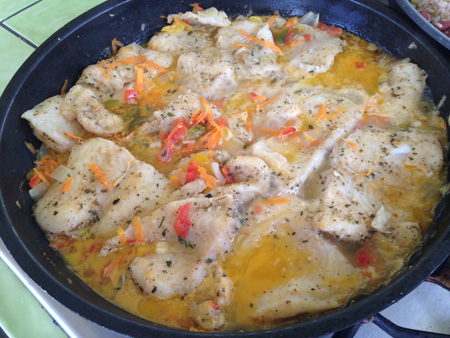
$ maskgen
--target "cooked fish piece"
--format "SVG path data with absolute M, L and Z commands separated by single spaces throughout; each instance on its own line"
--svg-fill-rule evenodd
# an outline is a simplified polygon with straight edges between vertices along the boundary
M 301 270 L 299 278 L 294 278 L 279 286 L 264 293 L 255 301 L 251 316 L 256 319 L 266 321 L 277 319 L 292 317 L 302 313 L 310 313 L 335 308 L 344 303 L 346 299 L 349 299 L 353 293 L 358 291 L 358 286 L 362 286 L 364 281 L 361 277 L 361 272 L 355 268 L 340 250 L 334 245 L 323 240 L 317 239 L 308 241 L 308 246 L 312 247 L 314 251 L 314 257 L 309 257 L 308 266 Z M 355 282 L 356 278 L 359 278 L 359 282 Z M 355 281 L 349 285 L 350 280 Z
M 237 156 L 230 159 L 226 164 L 232 174 L 233 174 L 235 183 L 229 185 L 217 187 L 209 193 L 213 196 L 223 196 L 232 195 L 240 213 L 244 208 L 245 210 L 247 204 L 259 196 L 268 194 L 270 189 L 271 175 L 271 171 L 268 165 L 260 158 L 252 156 Z
M 263 27 L 262 23 L 255 22 L 247 20 L 237 20 L 232 22 L 228 27 L 219 28 L 214 37 L 216 41 L 217 48 L 225 50 L 237 50 L 241 47 L 235 45 L 235 43 L 242 43 L 247 44 L 248 42 L 238 31 L 241 30 L 250 35 L 256 35 L 259 30 Z M 273 43 L 273 37 L 272 40 Z
M 152 61 L 161 66 L 165 68 L 169 68 L 172 64 L 174 59 L 173 55 L 171 53 L 154 50 L 147 48 L 145 48 L 141 53 L 141 55 L 143 55 L 147 56 L 147 61 Z
M 191 306 L 191 315 L 196 324 L 204 329 L 211 330 L 219 329 L 225 324 L 226 320 L 225 316 L 227 312 L 227 309 L 232 300 L 234 293 L 234 284 L 231 278 L 226 275 L 219 264 L 214 264 L 213 268 L 208 270 L 213 270 L 213 272 L 209 272 L 207 277 L 197 289 L 189 297 L 195 300 Z
M 61 114 L 70 121 L 74 121 L 76 119 L 84 129 L 93 134 L 99 136 L 108 136 L 123 130 L 125 124 L 122 118 L 119 116 L 109 112 L 98 100 L 93 91 L 80 85 L 76 85 L 70 89 L 60 107 Z
M 276 138 L 256 142 L 249 148 L 252 155 L 262 158 L 271 168 L 277 172 L 276 188 L 285 193 L 298 194 L 307 179 L 319 171 L 327 158 L 327 154 L 360 123 L 362 112 L 361 107 L 337 92 L 326 90 L 301 94 L 297 97 L 291 97 L 299 104 L 292 108 L 292 116 L 297 114 L 297 109 L 301 112 L 298 116 L 301 122 L 300 137 L 301 143 L 295 153 L 294 160 L 290 162 L 283 156 L 284 148 L 283 141 Z M 274 108 L 273 114 L 282 109 Z M 288 111 L 286 115 L 290 116 Z
M 150 165 L 137 160 L 124 148 L 117 146 L 113 142 L 99 138 L 93 138 L 73 147 L 67 165 L 66 178 L 72 177 L 71 189 L 67 192 L 60 192 L 64 182 L 56 182 L 42 198 L 35 205 L 34 212 L 37 222 L 42 229 L 51 233 L 71 233 L 91 223 L 95 223 L 90 232 L 96 235 L 111 236 L 116 232 L 117 228 L 144 211 L 150 212 L 158 207 L 164 200 L 165 195 L 171 193 L 169 181 Z M 91 163 L 99 167 L 105 177 L 100 179 L 94 174 Z M 109 182 L 106 187 L 105 182 Z
M 275 98 L 271 103 L 260 109 L 254 118 L 254 124 L 260 124 L 264 129 L 277 130 L 282 130 L 288 127 L 288 125 L 295 126 L 298 131 L 301 127 L 301 122 L 299 122 L 297 118 L 301 112 L 298 105 L 298 97 L 286 90 L 283 90 L 273 97 Z
M 214 259 L 217 256 L 224 256 L 228 251 L 235 234 L 239 228 L 239 220 L 236 215 L 235 207 L 233 199 L 230 195 L 226 195 L 214 198 L 200 197 L 171 202 L 142 219 L 143 228 L 147 241 L 162 240 L 171 240 L 176 247 L 191 246 L 193 251 L 205 259 L 210 258 Z M 192 224 L 184 241 L 179 242 L 179 237 L 174 228 L 175 221 L 177 217 L 179 208 L 186 205 L 190 202 L 189 215 L 189 219 Z M 102 250 L 102 254 L 106 254 L 120 244 L 118 235 L 108 241 Z M 125 232 L 125 240 L 132 240 L 136 238 L 134 227 L 130 225 Z
M 278 236 L 287 236 L 299 242 L 307 241 L 311 238 L 316 236 L 318 231 L 312 225 L 311 219 L 317 208 L 317 203 L 303 200 L 293 195 L 288 195 L 284 196 L 278 196 L 286 199 L 286 203 L 272 204 L 265 199 L 257 198 L 241 216 L 245 222 L 236 238 L 239 244 L 239 251 L 245 248 L 250 249 L 263 237 L 275 234 Z
M 266 78 L 274 78 L 281 79 L 283 76 L 282 67 L 277 61 L 278 56 L 280 56 L 279 52 L 273 50 L 262 46 L 256 43 L 252 43 L 245 39 L 244 45 L 249 47 L 242 47 L 234 53 L 235 60 L 235 68 L 238 70 L 237 73 L 242 78 L 246 78 L 250 75 L 253 77 Z M 274 44 L 274 41 L 272 32 L 267 24 L 265 24 L 257 31 L 256 36 L 257 38 Z
M 371 101 L 373 112 L 371 110 L 369 113 L 391 118 L 394 124 L 401 124 L 416 120 L 423 117 L 421 112 L 420 105 L 421 98 L 425 87 L 426 73 L 415 64 L 411 63 L 409 59 L 397 61 L 391 63 L 388 70 L 388 81 L 381 93 L 377 94 Z
M 414 250 L 413 249 L 418 247 L 423 239 L 421 226 L 416 222 L 395 222 L 390 228 L 390 232 L 388 233 L 378 232 L 373 235 L 373 247 L 384 260 L 385 264 L 387 265 L 391 275 L 404 265 L 405 260 L 409 257 Z
M 333 174 L 320 197 L 320 204 L 314 219 L 315 226 L 322 230 L 335 235 L 337 238 L 348 241 L 362 241 L 368 239 L 375 230 L 371 228 L 371 224 L 377 212 L 383 205 L 382 199 L 375 195 L 376 191 L 369 186 L 372 182 L 362 177 L 335 170 Z M 384 227 L 389 220 L 389 216 L 382 224 L 377 227 Z
M 210 32 L 196 31 L 165 32 L 162 31 L 153 36 L 148 43 L 148 48 L 163 52 L 168 52 L 174 54 L 178 54 L 199 51 L 207 47 L 213 46 L 214 43 L 211 37 Z
M 171 194 L 170 199 L 173 201 L 181 200 L 193 197 L 202 193 L 207 187 L 207 185 L 203 179 L 198 179 L 196 180 L 188 183 L 183 186 L 182 187 Z
M 135 80 L 135 70 L 133 65 L 117 63 L 115 60 L 133 57 L 138 57 L 142 52 L 144 48 L 133 42 L 132 44 L 122 47 L 119 51 L 115 58 L 111 58 L 93 65 L 91 65 L 84 69 L 80 78 L 77 82 L 77 84 L 85 85 L 89 85 L 103 92 L 117 92 L 123 90 L 126 84 Z
M 205 97 L 209 100 L 219 99 L 232 89 L 235 84 L 234 68 L 232 64 L 232 58 L 230 54 L 221 51 L 213 47 L 209 47 L 197 52 L 191 52 L 181 55 L 178 60 L 177 68 L 183 76 L 180 83 L 195 92 Z
M 216 27 L 222 27 L 229 26 L 231 23 L 224 11 L 218 11 L 215 7 L 211 7 L 202 11 L 198 11 L 197 13 L 189 12 L 174 14 L 169 15 L 167 19 L 168 23 L 172 23 L 175 17 L 187 22 L 192 25 L 204 25 Z
M 28 121 L 33 129 L 34 133 L 38 139 L 45 143 L 48 148 L 61 152 L 65 152 L 70 151 L 73 146 L 79 142 L 72 137 L 68 136 L 66 133 L 82 138 L 88 135 L 86 132 L 77 121 L 68 121 L 60 112 L 60 106 L 63 101 L 63 97 L 59 95 L 47 99 L 33 108 L 23 113 L 21 117 Z
M 350 135 L 347 140 L 341 143 L 332 156 L 332 161 L 337 165 L 333 176 L 320 197 L 321 204 L 315 218 L 318 226 L 321 230 L 329 232 L 341 239 L 355 241 L 368 239 L 375 230 L 384 233 L 390 233 L 392 225 L 391 214 L 394 210 L 398 214 L 404 209 L 409 210 L 422 195 L 415 191 L 424 177 L 437 176 L 441 170 L 443 163 L 442 148 L 435 134 L 421 132 L 411 133 L 403 131 L 388 131 L 369 128 L 365 128 L 357 131 Z M 389 197 L 397 186 L 406 193 L 401 200 Z
M 296 23 L 296 27 L 302 36 L 299 43 L 293 47 L 286 53 L 286 57 L 289 61 L 289 65 L 295 68 L 303 70 L 309 73 L 322 73 L 328 71 L 334 63 L 334 59 L 337 54 L 341 52 L 346 44 L 346 42 L 338 37 L 334 37 L 326 32 L 308 25 Z M 309 39 L 307 40 L 303 37 L 307 34 L 309 34 Z
M 129 266 L 134 280 L 141 289 L 149 296 L 153 298 L 166 299 L 178 295 L 185 295 L 195 289 L 202 281 L 206 274 L 205 264 L 197 255 L 184 252 L 178 252 L 174 253 L 156 253 L 146 257 L 136 257 Z
M 115 93 L 120 92 L 126 89 L 127 85 L 133 84 L 136 79 L 136 75 L 135 64 L 139 64 L 143 62 L 150 61 L 154 62 L 158 65 L 166 68 L 170 67 L 173 61 L 173 55 L 166 52 L 162 52 L 142 47 L 135 43 L 120 48 L 116 56 L 85 68 L 77 84 L 92 86 L 95 89 L 105 93 Z M 150 78 L 157 74 L 159 71 L 150 67 L 145 68 L 145 75 Z M 142 62 L 138 62 L 136 59 L 143 56 L 147 56 Z
M 173 128 L 172 122 L 182 117 L 185 118 L 186 123 L 189 124 L 189 121 L 193 113 L 198 109 L 204 109 L 202 106 L 199 95 L 188 90 L 185 94 L 181 94 L 168 104 L 167 106 L 160 110 L 154 112 L 155 117 L 159 123 L 159 127 L 160 131 L 168 131 L 170 132 Z M 222 115 L 219 112 L 212 103 L 210 105 L 214 118 L 218 118 Z
M 436 134 L 432 132 L 422 132 L 417 130 L 413 133 L 411 132 L 390 130 L 390 131 L 373 128 L 365 128 L 352 133 L 346 140 L 356 146 L 351 147 L 345 142 L 338 148 L 337 148 L 333 157 L 338 163 L 351 172 L 362 174 L 368 173 L 378 175 L 384 178 L 384 181 L 393 184 L 397 183 L 405 178 L 408 174 L 410 169 L 417 171 L 428 176 L 438 175 L 443 165 L 443 151 L 438 138 Z

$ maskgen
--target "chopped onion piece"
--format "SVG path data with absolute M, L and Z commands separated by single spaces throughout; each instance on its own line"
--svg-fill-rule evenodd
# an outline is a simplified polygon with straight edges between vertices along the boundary
M 32 198 L 34 202 L 36 202 L 47 192 L 50 187 L 51 186 L 44 182 L 43 182 L 29 190 L 30 197 Z
M 70 170 L 70 169 L 66 167 L 63 165 L 59 165 L 51 174 L 50 176 L 59 182 L 63 183 L 70 175 L 68 175 Z
M 164 254 L 168 252 L 168 243 L 165 241 L 161 241 L 156 244 L 156 253 L 160 254 Z
M 314 13 L 312 12 L 308 12 L 308 13 L 301 17 L 299 20 L 300 23 L 304 24 L 317 28 L 319 21 L 319 14 Z
M 219 183 L 224 184 L 226 181 L 224 177 L 223 176 L 220 171 L 219 164 L 217 162 L 213 162 L 212 165 L 212 170 L 215 177 L 219 182 Z
M 407 145 L 409 144 L 404 144 L 406 145 L 403 145 L 394 149 L 390 152 L 390 156 L 393 157 L 401 159 L 406 159 L 409 154 L 412 150 L 411 146 Z
M 126 175 L 128 172 L 130 168 L 130 160 L 127 159 L 127 168 L 125 172 L 116 180 L 113 183 L 113 184 L 115 188 Z
M 375 216 L 373 220 L 372 219 L 371 227 L 383 233 L 390 233 L 390 232 L 387 225 L 391 215 L 387 212 L 385 210 L 383 205 L 378 211 Z

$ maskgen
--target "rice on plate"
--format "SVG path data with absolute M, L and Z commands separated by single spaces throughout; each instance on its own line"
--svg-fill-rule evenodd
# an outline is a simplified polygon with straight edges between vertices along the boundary
M 450 2 L 447 0 L 412 0 L 411 3 L 427 21 L 428 21 L 447 36 L 450 37 Z

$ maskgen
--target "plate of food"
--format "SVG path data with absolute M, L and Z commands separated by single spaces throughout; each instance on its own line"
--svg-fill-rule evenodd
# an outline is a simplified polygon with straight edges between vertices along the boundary
M 405 0 L 396 0 L 397 3 L 406 14 L 428 34 L 442 45 L 448 49 L 450 49 L 450 3 L 446 0 L 411 0 L 413 1 Z
M 14 258 L 38 285 L 67 307 L 98 324 L 132 336 L 317 336 L 343 329 L 385 308 L 418 285 L 447 257 L 450 239 L 447 207 L 447 127 L 450 74 L 447 60 L 427 42 L 427 37 L 378 2 L 316 1 L 293 5 L 288 1 L 275 4 L 261 1 L 250 4 L 206 2 L 189 6 L 176 1 L 155 2 L 113 1 L 98 6 L 60 30 L 35 52 L 12 80 L 0 102 L 3 112 L 0 140 L 1 152 L 7 159 L 1 167 L 2 226 L 0 234 Z

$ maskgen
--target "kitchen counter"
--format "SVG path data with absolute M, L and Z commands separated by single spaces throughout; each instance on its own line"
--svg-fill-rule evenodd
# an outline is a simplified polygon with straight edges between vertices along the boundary
M 6 334 L 11 338 L 28 337 L 106 337 L 119 338 L 124 336 L 103 328 L 80 317 L 50 297 L 30 279 L 23 272 L 8 252 L 3 242 L 0 241 L 0 311 L 0 325 Z M 57 30 L 65 24 L 91 8 L 103 2 L 103 0 L 15 0 L 0 0 L 0 37 L 3 47 L 0 51 L 1 58 L 0 69 L 0 94 L 2 93 L 10 79 L 32 52 Z M 450 293 L 435 285 L 424 283 L 415 290 L 397 303 L 381 313 L 397 324 L 406 327 L 450 334 Z M 372 324 L 364 324 L 355 337 L 390 337 Z M 383 1 L 386 5 L 388 0 Z

